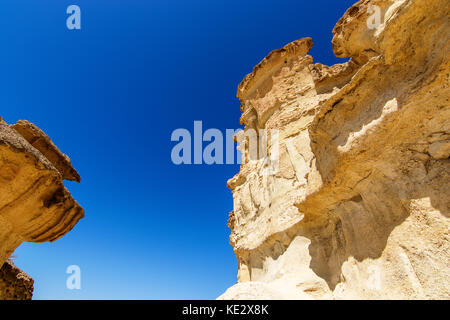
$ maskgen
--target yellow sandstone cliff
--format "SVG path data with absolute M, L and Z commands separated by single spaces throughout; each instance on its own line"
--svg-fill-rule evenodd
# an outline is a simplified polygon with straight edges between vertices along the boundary
M 63 184 L 63 180 L 68 180 L 80 182 L 80 177 L 72 166 L 68 157 L 60 152 L 47 135 L 34 125 L 26 121 L 20 121 L 14 125 L 9 125 L 0 117 L 0 262 L 3 266 L 0 270 L 0 299 L 31 299 L 33 287 L 32 280 L 6 260 L 22 242 L 53 242 L 69 232 L 84 215 L 84 211 L 72 197 Z
M 243 80 L 238 89 L 238 96 L 242 104 L 242 120 L 246 131 L 278 130 L 278 169 L 268 174 L 265 170 L 267 159 L 245 159 L 238 174 L 227 183 L 234 197 L 234 210 L 230 215 L 231 242 L 238 260 L 238 282 L 218 299 L 448 299 L 450 295 L 450 210 L 450 111 L 449 102 L 450 2 L 446 0 L 362 0 L 353 5 L 338 22 L 333 31 L 333 50 L 338 57 L 351 57 L 349 62 L 331 67 L 316 63 L 308 53 L 314 43 L 308 38 L 295 41 L 271 53 Z M 379 9 L 380 23 L 374 27 L 371 23 L 374 7 Z M 276 149 L 269 138 L 268 153 Z

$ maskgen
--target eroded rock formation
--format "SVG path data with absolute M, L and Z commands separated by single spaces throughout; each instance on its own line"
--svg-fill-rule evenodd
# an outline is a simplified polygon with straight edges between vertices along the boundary
M 84 215 L 84 211 L 72 197 L 63 184 L 63 180 L 68 180 L 80 182 L 80 177 L 72 166 L 68 157 L 60 152 L 47 135 L 34 125 L 26 121 L 20 121 L 14 125 L 9 125 L 0 117 L 0 265 L 4 264 L 7 259 L 22 242 L 53 242 L 69 232 Z M 7 263 L 3 266 L 0 276 L 0 299 L 9 297 L 21 299 L 31 298 L 31 293 L 21 294 L 14 288 L 10 288 L 6 291 L 5 283 L 12 283 L 11 279 L 25 279 L 22 272 L 18 272 L 13 265 Z M 24 287 L 32 290 L 32 280 L 26 280 Z
M 33 279 L 18 268 L 10 261 L 6 261 L 0 269 L 0 300 L 29 300 L 32 298 L 34 287 L 33 288 L 34 283 Z
M 279 165 L 277 172 L 266 174 L 267 159 L 245 159 L 238 174 L 227 183 L 234 197 L 234 210 L 230 215 L 231 242 L 238 260 L 238 282 L 219 299 L 448 299 L 450 295 L 450 224 L 449 219 L 450 197 L 450 111 L 449 102 L 450 2 L 446 0 L 362 0 L 353 5 L 339 21 L 333 31 L 333 50 L 338 57 L 351 58 L 348 62 L 330 67 L 317 63 L 307 54 L 313 44 L 311 39 L 301 39 L 271 53 L 243 80 L 238 89 L 238 96 L 242 104 L 242 120 L 246 130 L 278 130 Z M 375 12 L 372 6 L 380 9 L 380 24 L 372 28 L 367 22 Z M 269 154 L 275 147 L 269 138 Z

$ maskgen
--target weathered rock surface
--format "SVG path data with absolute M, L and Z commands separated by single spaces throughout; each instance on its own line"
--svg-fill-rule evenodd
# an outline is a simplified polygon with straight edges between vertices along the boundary
M 240 172 L 227 183 L 234 197 L 234 210 L 230 215 L 231 242 L 238 260 L 238 282 L 219 299 L 448 299 L 450 295 L 450 149 L 449 60 L 450 2 L 446 0 L 362 0 L 353 5 L 338 22 L 334 30 L 333 49 L 338 57 L 351 57 L 349 62 L 330 67 L 318 64 L 307 54 L 312 45 L 312 39 L 301 39 L 271 53 L 243 81 L 237 91 L 242 104 L 244 131 L 278 130 L 277 149 L 269 138 L 268 154 L 278 149 L 278 170 L 269 174 L 265 170 L 267 159 L 244 159 Z M 373 29 L 366 22 L 374 13 L 372 5 L 380 7 L 381 23 Z M 244 154 L 248 153 L 247 144 L 240 144 Z
M 34 286 L 33 288 L 34 283 L 33 279 L 26 274 L 21 270 L 15 266 L 12 262 L 8 261 L 4 263 L 2 268 L 0 268 L 0 300 L 31 300 L 33 294 Z
M 3 265 L 6 260 L 22 242 L 53 242 L 69 232 L 84 215 L 83 209 L 72 197 L 63 184 L 63 180 L 80 181 L 80 177 L 71 164 L 69 158 L 60 152 L 47 135 L 34 125 L 26 121 L 20 121 L 14 125 L 9 125 L 0 117 L 0 265 Z M 0 285 L 0 297 L 5 293 Z

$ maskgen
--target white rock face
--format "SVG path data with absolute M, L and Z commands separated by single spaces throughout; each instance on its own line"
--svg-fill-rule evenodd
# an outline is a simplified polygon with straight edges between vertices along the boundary
M 450 112 L 449 99 L 450 2 L 443 0 L 363 0 L 351 7 L 334 28 L 333 50 L 338 57 L 351 57 L 350 62 L 330 67 L 314 63 L 308 54 L 313 42 L 308 38 L 299 40 L 271 53 L 239 85 L 238 96 L 242 103 L 242 120 L 247 131 L 278 133 L 278 141 L 268 139 L 268 155 L 277 160 L 275 172 L 267 171 L 267 157 L 252 158 L 248 156 L 250 142 L 242 142 L 241 147 L 246 155 L 239 173 L 227 183 L 234 196 L 234 210 L 230 215 L 231 242 L 238 260 L 238 282 L 218 299 L 448 299 L 450 295 L 450 223 L 449 219 L 450 197 Z M 367 21 L 371 16 L 370 6 L 379 6 L 382 23 L 375 28 L 368 28 Z

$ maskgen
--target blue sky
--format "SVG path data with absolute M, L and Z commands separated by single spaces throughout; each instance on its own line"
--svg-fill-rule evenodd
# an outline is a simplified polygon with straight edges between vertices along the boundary
M 0 114 L 9 124 L 21 119 L 30 120 L 44 130 L 64 153 L 68 154 L 82 177 L 82 184 L 65 183 L 75 198 L 85 209 L 87 215 L 68 235 L 52 244 L 22 244 L 16 252 L 18 265 L 35 279 L 35 299 L 214 299 L 236 282 L 237 264 L 228 237 L 227 219 L 232 207 L 232 196 L 225 182 L 239 171 L 239 165 L 174 165 L 171 161 L 171 149 L 176 143 L 170 141 L 171 132 L 178 128 L 193 129 L 194 120 L 202 120 L 204 128 L 239 129 L 240 105 L 236 95 L 237 85 L 252 68 L 271 51 L 302 37 L 312 37 L 315 43 L 311 53 L 316 61 L 330 65 L 343 61 L 334 57 L 331 47 L 332 28 L 345 11 L 355 0 L 317 0 L 313 1 L 289 0 L 203 0 L 179 1 L 93 0 L 5 0 L 0 3 L 0 40 L 3 44 L 0 53 Z M 79 5 L 82 15 L 82 30 L 66 29 L 66 8 L 72 4 Z M 66 286 L 68 265 L 79 265 L 82 273 L 82 290 L 68 290 Z

